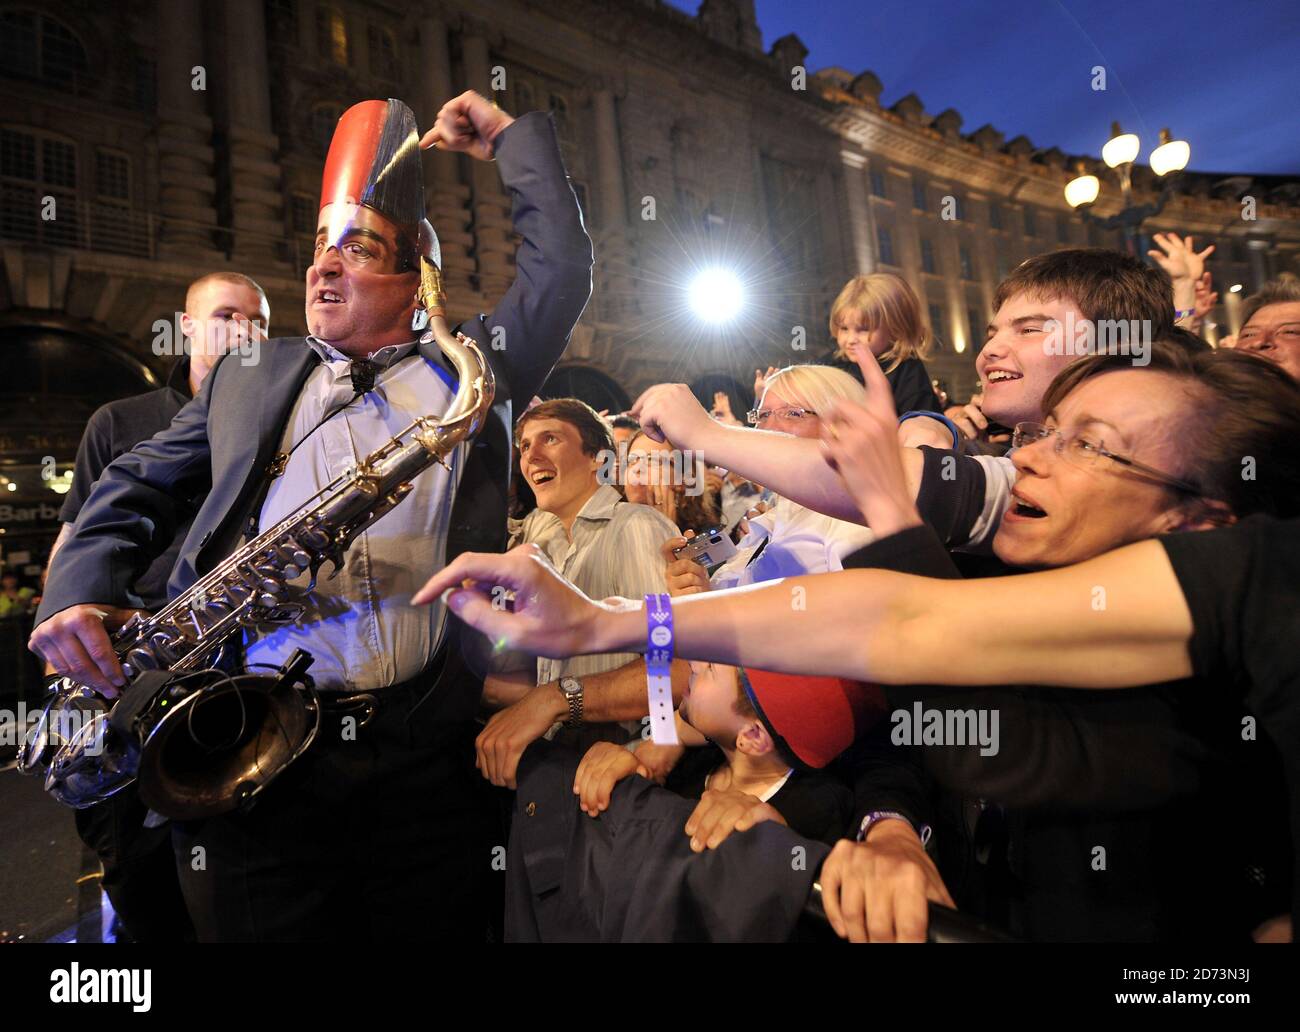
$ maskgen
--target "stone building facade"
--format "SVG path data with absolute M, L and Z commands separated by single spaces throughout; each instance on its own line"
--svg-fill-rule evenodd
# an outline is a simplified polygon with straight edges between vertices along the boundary
M 973 364 L 997 280 L 1025 256 L 1068 244 L 1118 242 L 1081 222 L 1063 202 L 1068 156 L 985 126 L 964 134 L 958 111 L 929 115 L 915 94 L 882 108 L 882 85 L 871 72 L 805 71 L 806 50 L 794 35 L 763 49 L 752 0 L 704 0 L 694 17 L 656 0 L 333 0 L 0 0 L 0 254 L 0 454 L 0 502 L 12 498 L 6 533 L 47 535 L 51 479 L 36 476 L 48 455 L 62 472 L 93 406 L 159 382 L 170 359 L 153 353 L 158 321 L 173 321 L 190 280 L 220 268 L 248 273 L 268 290 L 274 335 L 303 333 L 302 296 L 325 149 L 340 112 L 363 98 L 395 96 L 406 100 L 426 128 L 446 98 L 476 88 L 513 113 L 551 111 L 597 252 L 595 292 L 553 385 L 614 409 L 651 383 L 681 378 L 705 392 L 720 385 L 744 405 L 755 367 L 821 358 L 831 347 L 826 325 L 830 300 L 850 275 L 882 269 L 903 274 L 924 298 L 937 334 L 930 370 L 961 398 L 976 384 Z M 1247 293 L 1270 275 L 1300 268 L 1300 186 L 1278 180 L 1185 174 L 1179 193 L 1147 229 L 1174 228 L 1218 243 L 1215 280 L 1228 302 L 1217 321 L 1232 328 L 1239 281 Z M 492 166 L 437 152 L 426 156 L 426 198 L 442 245 L 452 317 L 489 309 L 513 279 L 513 247 L 508 201 Z M 686 302 L 692 274 L 713 265 L 739 270 L 748 297 L 742 318 L 721 329 L 702 323 Z M 1257 196 L 1256 219 L 1242 220 L 1241 195 Z M 1152 178 L 1138 168 L 1135 188 L 1149 194 Z M 1113 184 L 1097 208 L 1114 211 Z

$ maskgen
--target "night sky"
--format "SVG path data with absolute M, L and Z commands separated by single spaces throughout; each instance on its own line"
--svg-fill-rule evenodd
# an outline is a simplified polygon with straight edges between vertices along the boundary
M 815 0 L 755 0 L 765 50 L 780 36 L 795 32 L 810 51 L 806 64 L 811 72 L 836 64 L 855 74 L 870 68 L 885 85 L 880 101 L 887 106 L 915 91 L 932 116 L 951 106 L 963 116 L 963 134 L 990 123 L 1009 139 L 1024 133 L 1037 147 L 1057 146 L 1067 153 L 1099 155 L 1114 119 L 1141 137 L 1144 164 L 1163 126 L 1191 144 L 1191 170 L 1300 175 L 1300 3 L 1295 0 L 1073 0 L 1067 4 L 1050 0 Z M 1091 90 L 1092 67 L 1107 67 L 1107 91 Z M 698 0 L 670 0 L 674 6 L 694 14 Z

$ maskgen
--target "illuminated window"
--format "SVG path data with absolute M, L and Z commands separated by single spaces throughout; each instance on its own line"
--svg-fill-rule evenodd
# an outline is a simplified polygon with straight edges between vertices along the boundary
M 871 193 L 875 196 L 883 198 L 887 197 L 885 178 L 883 173 L 880 169 L 874 168 L 870 172 L 870 183 Z
M 78 221 L 77 194 L 78 176 L 76 147 L 71 141 L 38 131 L 15 127 L 0 127 L 0 236 L 58 244 L 76 243 Z
M 317 41 L 318 53 L 323 59 L 343 67 L 349 66 L 349 44 L 345 19 L 342 13 L 336 8 L 322 7 L 317 10 Z

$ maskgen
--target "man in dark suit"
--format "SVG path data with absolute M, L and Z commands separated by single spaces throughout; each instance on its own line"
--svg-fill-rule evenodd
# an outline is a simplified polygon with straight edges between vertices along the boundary
M 317 586 L 298 625 L 259 631 L 245 643 L 249 662 L 280 662 L 301 643 L 317 660 L 312 670 L 327 710 L 317 742 L 251 810 L 175 827 L 174 842 L 182 884 L 200 939 L 255 940 L 482 936 L 483 894 L 500 834 L 472 759 L 477 685 L 444 633 L 444 616 L 409 604 L 426 573 L 465 549 L 498 550 L 504 545 L 513 399 L 532 398 L 562 352 L 590 294 L 592 252 L 548 116 L 536 112 L 514 120 L 471 91 L 445 105 L 424 142 L 496 162 L 514 203 L 518 277 L 496 309 L 457 327 L 479 342 L 496 375 L 496 401 L 480 437 L 416 478 L 411 497 L 355 539 L 335 580 Z M 50 572 L 31 646 L 61 671 L 110 695 L 124 682 L 107 635 L 124 615 L 126 583 L 171 540 L 183 498 L 205 494 L 168 585 L 175 598 L 261 527 L 269 526 L 420 415 L 437 415 L 452 398 L 454 378 L 435 343 L 417 340 L 420 261 L 437 261 L 436 239 L 424 219 L 413 117 L 401 102 L 370 101 L 345 112 L 327 158 L 315 259 L 306 276 L 308 337 L 267 341 L 258 367 L 223 360 L 168 429 L 107 467 Z M 330 700 L 358 692 L 374 696 L 377 712 L 360 726 L 331 708 Z
M 63 526 L 50 554 L 51 562 L 67 538 L 96 481 L 107 464 L 164 429 L 197 392 L 220 356 L 229 351 L 247 352 L 264 337 L 270 314 L 266 294 L 254 280 L 236 272 L 215 272 L 190 283 L 178 322 L 185 353 L 175 361 L 166 384 L 154 391 L 104 404 L 92 415 L 78 448 L 74 478 L 59 515 Z M 103 868 L 102 886 L 111 900 L 121 926 L 118 941 L 175 942 L 194 938 L 176 872 L 168 827 L 146 827 L 147 810 L 132 785 L 99 804 L 75 811 L 76 828 L 83 842 L 97 852 Z M 172 542 L 131 585 L 131 592 L 148 612 L 160 609 L 167 601 L 167 582 L 186 535 L 195 505 L 182 518 Z

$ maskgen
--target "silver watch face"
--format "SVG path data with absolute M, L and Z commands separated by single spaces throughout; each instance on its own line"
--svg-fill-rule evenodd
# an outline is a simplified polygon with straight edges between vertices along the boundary
M 581 691 L 582 687 L 581 682 L 577 679 L 570 676 L 566 676 L 560 679 L 559 684 L 562 691 L 567 695 L 575 694 Z

